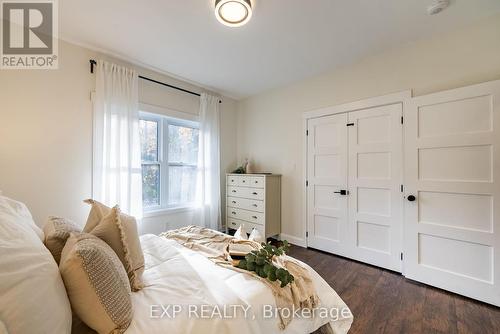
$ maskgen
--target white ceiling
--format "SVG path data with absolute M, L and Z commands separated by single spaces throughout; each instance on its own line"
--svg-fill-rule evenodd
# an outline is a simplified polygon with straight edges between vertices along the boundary
M 256 0 L 253 18 L 245 27 L 231 28 L 221 25 L 213 14 L 213 0 L 61 0 L 60 4 L 59 25 L 62 39 L 104 50 L 109 53 L 122 56 L 214 89 L 224 94 L 237 98 L 245 97 L 294 82 L 354 61 L 369 54 L 397 44 L 466 25 L 480 19 L 500 12 L 500 0 L 454 0 L 447 10 L 435 16 L 428 16 L 425 9 L 433 0 Z

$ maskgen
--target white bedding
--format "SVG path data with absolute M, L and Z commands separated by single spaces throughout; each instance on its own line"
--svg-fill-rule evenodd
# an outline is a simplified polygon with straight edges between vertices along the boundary
M 54 333 L 69 334 L 71 330 L 71 308 L 58 267 L 52 255 L 43 243 L 43 232 L 36 226 L 28 209 L 24 204 L 0 195 L 0 333 L 8 333 L 12 334 L 23 333 Z
M 352 323 L 352 316 L 347 306 L 333 289 L 312 269 L 306 265 L 312 276 L 321 303 L 316 318 L 294 318 L 284 331 L 278 328 L 278 318 L 263 318 L 262 305 L 275 305 L 274 298 L 271 292 L 264 284 L 248 275 L 218 266 L 206 258 L 172 241 L 153 235 L 145 235 L 140 238 L 146 262 L 146 269 L 143 276 L 146 287 L 142 290 L 131 295 L 134 309 L 134 319 L 125 334 L 149 333 L 154 334 L 167 333 L 214 334 L 235 333 L 239 334 L 262 333 L 304 334 L 312 332 L 330 321 L 334 334 L 347 333 Z M 181 311 L 173 317 L 173 305 L 180 305 Z M 201 318 L 201 316 L 207 316 L 216 311 L 221 311 L 212 319 Z M 240 305 L 247 308 L 248 319 L 244 317 L 243 309 L 233 305 Z M 188 305 L 193 305 L 190 318 Z M 325 317 L 327 310 L 333 318 Z M 234 309 L 239 311 L 235 317 Z M 227 305 L 225 314 L 223 306 Z

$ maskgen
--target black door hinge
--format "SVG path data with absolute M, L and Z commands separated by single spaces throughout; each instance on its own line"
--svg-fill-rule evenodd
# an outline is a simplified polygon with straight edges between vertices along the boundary
M 404 187 L 405 186 L 401 185 L 401 193 L 405 192 L 404 191 Z
M 306 231 L 306 239 L 308 236 L 308 231 Z
M 404 124 L 404 118 L 405 117 L 401 116 L 401 124 Z
M 306 188 L 308 185 L 308 181 L 306 179 Z
M 346 127 L 347 126 L 350 127 L 348 126 L 353 126 L 356 124 L 354 123 L 347 123 Z
M 308 136 L 309 131 L 307 129 L 306 132 L 306 136 Z
M 402 253 L 401 251 L 400 256 L 401 261 L 403 261 L 403 251 Z

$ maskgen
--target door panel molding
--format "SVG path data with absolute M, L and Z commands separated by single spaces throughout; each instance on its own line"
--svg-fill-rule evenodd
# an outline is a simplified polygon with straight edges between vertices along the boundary
M 412 98 L 405 103 L 405 175 L 406 195 L 416 195 L 416 202 L 405 201 L 405 277 L 489 303 L 500 306 L 500 80 Z M 446 122 L 441 128 L 435 124 Z
M 398 272 L 402 272 L 401 255 L 402 248 L 403 208 L 401 185 L 403 181 L 402 168 L 403 159 L 402 144 L 403 128 L 401 122 L 403 107 L 402 102 L 378 107 L 369 108 L 349 113 L 349 122 L 354 124 L 349 130 L 349 186 L 351 193 L 349 200 L 349 222 L 352 248 L 351 257 L 355 259 Z M 371 207 L 372 213 L 366 213 L 363 209 L 363 201 L 370 202 L 365 204 Z M 361 172 L 361 168 L 368 169 L 371 173 Z M 366 161 L 360 159 L 360 155 L 366 155 Z M 370 189 L 369 194 L 366 194 L 366 189 Z M 367 165 L 362 168 L 359 163 Z M 372 247 L 366 246 L 367 242 Z
M 411 96 L 411 90 L 304 113 L 304 160 L 304 197 L 305 207 L 304 220 L 307 246 L 320 249 L 401 272 L 401 262 L 402 218 L 401 188 L 402 178 L 401 172 L 402 158 L 402 128 L 401 121 L 403 101 Z M 344 138 L 345 160 L 341 166 L 345 169 L 344 180 L 332 178 L 314 177 L 314 154 L 331 154 L 331 149 L 322 144 L 316 145 L 316 128 L 320 123 L 342 116 L 343 128 L 331 141 L 338 141 Z M 352 214 L 349 207 L 354 205 L 351 198 L 357 199 L 357 188 L 353 188 L 348 179 L 348 171 L 352 158 L 348 155 L 351 142 L 358 142 L 356 153 L 360 159 L 359 172 L 360 191 L 367 190 L 360 195 L 364 211 L 357 214 L 356 228 L 350 218 Z M 315 185 L 336 187 L 349 190 L 349 196 L 336 195 L 341 199 L 343 204 L 334 211 L 320 207 L 314 207 L 313 197 Z M 336 225 L 341 237 L 336 237 L 335 246 L 330 239 L 319 237 L 314 229 L 314 215 L 337 215 Z M 355 126 L 346 126 L 351 122 L 350 115 L 356 112 L 369 118 L 362 117 L 361 126 L 362 132 L 359 137 Z M 390 156 L 393 149 L 391 142 L 394 130 L 397 133 L 396 155 Z M 392 133 L 371 131 L 370 128 L 385 127 Z M 327 138 L 324 126 L 318 138 Z M 395 206 L 399 206 L 398 213 L 396 218 L 393 213 Z M 376 169 L 370 168 L 370 164 L 375 164 L 380 168 Z M 375 206 L 379 204 L 387 207 L 382 209 Z M 394 221 L 397 221 L 398 227 L 393 229 Z M 386 111 L 395 108 L 394 114 Z M 319 223 L 326 227 L 326 220 Z M 348 133 L 355 133 L 355 137 L 351 137 Z M 390 192 L 388 198 L 385 192 Z M 395 168 L 400 170 L 394 173 Z
M 307 206 L 307 229 L 308 233 L 307 242 L 308 246 L 343 255 L 348 255 L 347 230 L 348 226 L 347 215 L 347 197 L 334 193 L 342 189 L 347 189 L 347 115 L 342 114 L 308 120 L 307 125 L 308 136 L 307 145 L 307 184 L 306 190 Z M 321 127 L 322 135 L 317 137 L 317 129 Z

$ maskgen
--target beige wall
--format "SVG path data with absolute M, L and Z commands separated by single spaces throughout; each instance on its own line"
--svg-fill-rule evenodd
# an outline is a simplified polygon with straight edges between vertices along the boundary
M 305 235 L 303 216 L 304 205 L 303 196 L 303 146 L 302 113 L 310 110 L 413 88 L 414 96 L 496 79 L 500 79 L 500 16 L 496 16 L 478 24 L 445 34 L 407 44 L 370 57 L 330 73 L 309 79 L 285 88 L 258 95 L 240 102 L 238 106 L 238 160 L 248 157 L 252 159 L 258 170 L 283 174 L 282 191 L 282 232 L 292 241 L 296 238 L 303 239 Z
M 0 70 L 0 189 L 6 195 L 23 201 L 29 206 L 38 225 L 43 225 L 48 215 L 60 215 L 84 224 L 88 209 L 81 200 L 91 196 L 92 138 L 92 109 L 90 93 L 95 87 L 95 76 L 89 73 L 89 58 L 106 58 L 118 63 L 126 63 L 78 46 L 61 41 L 59 48 L 59 70 Z M 199 102 L 198 97 L 140 80 L 139 97 L 141 102 L 151 104 L 194 114 L 198 114 Z M 222 136 L 222 173 L 234 167 L 236 158 L 236 124 L 235 101 L 224 97 L 221 108 Z M 191 216 L 189 212 L 180 212 L 169 216 L 157 217 L 153 220 L 143 222 L 142 232 L 156 231 L 158 226 L 165 222 L 177 225 L 189 220 Z M 140 67 L 136 67 L 142 75 L 200 92 L 200 88 Z

